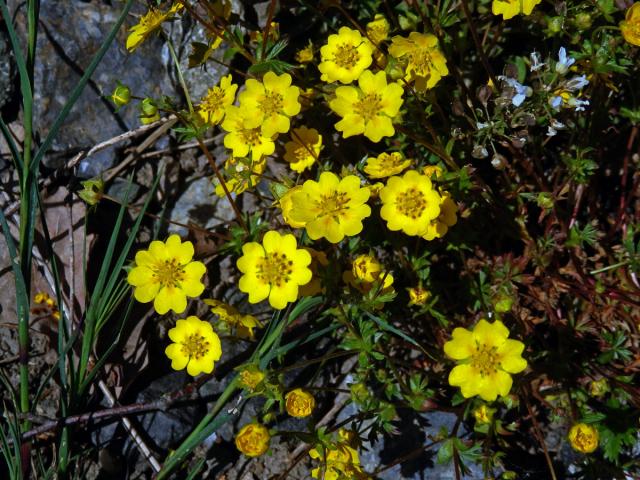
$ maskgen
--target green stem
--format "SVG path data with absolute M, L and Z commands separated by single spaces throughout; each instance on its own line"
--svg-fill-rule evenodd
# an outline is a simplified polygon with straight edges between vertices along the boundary
M 189 92 L 185 82 L 179 60 L 177 56 L 174 48 L 173 43 L 169 37 L 165 36 L 170 53 L 176 67 L 176 70 L 180 84 L 182 88 L 188 105 L 189 111 L 192 115 L 194 112 L 194 110 Z

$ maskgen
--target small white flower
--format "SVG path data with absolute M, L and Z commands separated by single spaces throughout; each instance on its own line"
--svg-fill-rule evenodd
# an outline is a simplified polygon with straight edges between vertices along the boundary
M 567 57 L 566 49 L 563 47 L 561 47 L 558 56 L 559 60 L 555 66 L 555 70 L 558 74 L 562 75 L 566 74 L 571 66 L 575 63 L 575 59 L 571 57 Z
M 574 77 L 567 82 L 565 88 L 570 91 L 576 91 L 580 90 L 590 83 L 589 82 L 585 75 L 584 75 Z
M 535 51 L 534 51 L 530 54 L 531 64 L 530 68 L 531 72 L 535 72 L 541 69 L 541 68 L 546 64 L 541 62 L 541 58 L 539 53 Z

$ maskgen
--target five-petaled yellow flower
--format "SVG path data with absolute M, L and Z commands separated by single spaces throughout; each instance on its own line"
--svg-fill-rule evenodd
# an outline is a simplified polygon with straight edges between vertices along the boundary
M 425 34 L 417 32 L 411 32 L 408 38 L 397 36 L 393 37 L 389 52 L 392 56 L 406 62 L 405 79 L 408 82 L 415 82 L 415 87 L 418 91 L 422 91 L 433 88 L 440 80 L 444 76 L 448 75 L 448 70 L 445 57 L 439 48 L 437 37 L 431 34 Z
M 270 441 L 270 435 L 268 430 L 264 425 L 256 423 L 250 423 L 241 428 L 235 438 L 235 444 L 238 450 L 245 455 L 251 457 L 256 457 L 262 455 L 268 450 Z
M 498 395 L 507 396 L 512 386 L 511 374 L 522 372 L 527 366 L 527 362 L 521 355 L 525 347 L 522 342 L 508 338 L 510 332 L 501 321 L 497 320 L 491 324 L 482 318 L 472 331 L 459 327 L 453 330 L 452 339 L 444 344 L 444 349 L 446 355 L 457 361 L 458 365 L 452 369 L 449 375 L 449 383 L 453 386 L 460 386 L 463 397 L 468 398 L 478 395 L 485 401 L 494 401 Z
M 328 42 L 320 50 L 322 62 L 317 66 L 321 74 L 321 80 L 329 83 L 337 81 L 346 84 L 350 83 L 358 79 L 363 72 L 371 65 L 372 61 L 373 46 L 367 39 L 362 37 L 358 31 L 345 27 L 340 27 L 338 34 L 333 34 L 328 37 Z
M 374 179 L 384 178 L 399 174 L 411 165 L 412 161 L 411 159 L 407 159 L 399 152 L 395 152 L 387 153 L 385 152 L 380 154 L 377 158 L 368 158 L 365 166 L 363 170 L 369 178 Z
M 359 87 L 349 86 L 340 86 L 335 91 L 336 97 L 329 102 L 329 107 L 343 119 L 334 125 L 337 130 L 343 133 L 343 137 L 347 138 L 354 135 L 363 134 L 373 142 L 379 142 L 383 137 L 394 135 L 395 130 L 392 124 L 393 118 L 398 114 L 403 102 L 403 88 L 396 83 L 387 84 L 386 72 L 381 71 L 375 74 L 368 70 L 359 77 L 358 82 Z
M 220 126 L 228 132 L 224 138 L 224 145 L 233 151 L 233 157 L 245 157 L 251 154 L 251 158 L 254 162 L 260 160 L 263 155 L 271 155 L 275 149 L 275 145 L 272 137 L 264 135 L 261 127 L 262 123 L 261 117 L 246 109 L 241 109 L 234 105 L 227 107 L 224 120 Z
M 249 115 L 255 117 L 261 126 L 262 136 L 271 137 L 279 133 L 287 133 L 290 128 L 290 117 L 297 115 L 300 111 L 301 105 L 298 100 L 300 92 L 299 88 L 291 85 L 292 77 L 287 73 L 278 76 L 269 70 L 264 76 L 262 82 L 252 79 L 248 79 L 245 84 L 246 90 L 239 95 L 240 108 Z
M 585 453 L 586 454 L 594 452 L 597 448 L 599 443 L 599 434 L 597 429 L 593 425 L 582 423 L 578 423 L 573 425 L 568 434 L 569 441 L 573 449 L 581 453 Z
M 226 108 L 233 104 L 238 85 L 232 83 L 232 75 L 227 75 L 221 79 L 219 85 L 209 89 L 207 93 L 202 99 L 197 111 L 203 122 L 211 126 L 219 124 L 223 119 Z
M 192 261 L 194 250 L 192 243 L 188 241 L 181 243 L 180 236 L 173 234 L 164 242 L 156 240 L 149 245 L 149 249 L 137 252 L 135 259 L 135 265 L 128 274 L 127 281 L 134 287 L 134 296 L 139 302 L 146 303 L 153 301 L 156 312 L 162 315 L 172 309 L 175 313 L 182 313 L 187 307 L 186 297 L 197 297 L 204 291 L 204 284 L 200 281 L 206 270 L 204 263 L 197 261 Z
M 542 0 L 493 0 L 492 7 L 492 13 L 495 15 L 502 15 L 504 20 L 507 20 L 519 14 L 530 15 L 534 7 L 539 4 Z
M 640 46 L 640 2 L 636 2 L 626 11 L 625 20 L 621 21 L 619 26 L 624 39 L 629 43 L 636 46 Z
M 165 12 L 157 8 L 151 7 L 147 13 L 140 17 L 138 24 L 132 26 L 126 41 L 126 48 L 131 52 L 135 50 L 138 46 L 160 27 L 163 22 L 172 18 L 177 11 L 184 7 L 179 3 L 177 1 L 169 10 Z
M 432 222 L 440 215 L 441 197 L 433 187 L 430 179 L 414 170 L 410 170 L 401 177 L 397 176 L 390 178 L 385 187 L 381 190 L 379 195 L 383 205 L 381 209 L 381 217 L 387 221 L 387 227 L 393 231 L 401 230 L 408 235 L 424 235 Z
M 168 335 L 173 343 L 166 347 L 165 353 L 172 362 L 171 367 L 175 370 L 181 370 L 186 367 L 188 374 L 194 377 L 201 373 L 209 374 L 213 371 L 215 362 L 219 360 L 222 354 L 220 338 L 213 330 L 211 324 L 194 316 L 190 316 L 185 319 L 178 320 L 175 327 L 169 330 Z
M 331 172 L 323 172 L 320 176 L 319 181 L 307 180 L 298 191 L 292 193 L 291 199 L 293 206 L 289 215 L 292 221 L 304 223 L 307 233 L 313 241 L 323 237 L 332 243 L 338 243 L 346 236 L 355 236 L 363 230 L 362 220 L 370 215 L 371 209 L 366 203 L 369 197 L 369 190 L 360 186 L 360 179 L 354 175 L 349 175 L 341 179 Z
M 293 417 L 302 418 L 309 416 L 313 411 L 316 404 L 314 396 L 310 393 L 302 389 L 298 388 L 288 392 L 285 396 L 285 407 L 288 414 Z
M 296 238 L 290 234 L 282 235 L 275 231 L 269 231 L 264 235 L 262 244 L 255 242 L 245 243 L 242 248 L 243 256 L 237 260 L 237 267 L 243 274 L 239 281 L 239 288 L 242 292 L 249 293 L 249 303 L 256 303 L 268 298 L 271 306 L 276 309 L 284 309 L 288 303 L 298 300 L 299 286 L 309 283 L 312 277 L 312 272 L 308 267 L 311 262 L 311 255 L 305 249 L 297 249 Z
M 285 144 L 285 153 L 284 158 L 289 164 L 290 168 L 296 172 L 301 173 L 306 169 L 311 167 L 316 161 L 322 148 L 322 137 L 317 130 L 303 126 L 299 128 L 294 128 L 291 136 L 291 140 Z

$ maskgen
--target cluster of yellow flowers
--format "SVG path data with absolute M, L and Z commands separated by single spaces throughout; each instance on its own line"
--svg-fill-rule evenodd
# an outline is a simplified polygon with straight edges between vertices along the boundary
M 309 455 L 313 459 L 321 462 L 321 466 L 317 467 L 312 470 L 312 478 L 330 480 L 348 479 L 353 480 L 366 480 L 370 477 L 364 473 L 361 468 L 359 456 L 357 450 L 353 448 L 354 434 L 346 429 L 340 429 L 334 443 L 330 445 L 319 445 L 309 451 Z

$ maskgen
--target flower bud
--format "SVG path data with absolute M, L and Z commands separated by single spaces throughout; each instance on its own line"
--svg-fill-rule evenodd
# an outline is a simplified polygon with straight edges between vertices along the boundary
M 114 104 L 119 108 L 129 103 L 131 99 L 131 92 L 128 86 L 125 85 L 118 81 L 117 80 L 117 85 L 110 97 Z
M 304 390 L 298 388 L 291 391 L 285 395 L 286 406 L 286 410 L 289 415 L 296 418 L 303 418 L 309 416 L 315 408 L 315 399 L 312 394 Z
M 578 29 L 582 31 L 587 30 L 592 26 L 592 20 L 591 15 L 585 12 L 583 12 L 576 15 L 575 20 L 575 25 Z
M 268 450 L 270 441 L 270 433 L 264 425 L 256 423 L 250 423 L 252 424 L 245 425 L 238 433 L 235 438 L 235 444 L 238 450 L 245 455 L 251 457 L 256 457 L 262 455 Z
M 84 188 L 78 192 L 78 196 L 88 204 L 88 205 L 93 206 L 97 204 L 101 199 L 103 195 L 104 189 L 104 181 L 99 178 L 95 178 L 87 180 L 80 182 Z
M 157 106 L 155 104 L 153 99 L 149 98 L 145 98 L 140 104 L 140 109 L 141 113 L 139 117 L 143 125 L 149 124 L 159 120 L 160 117 Z

